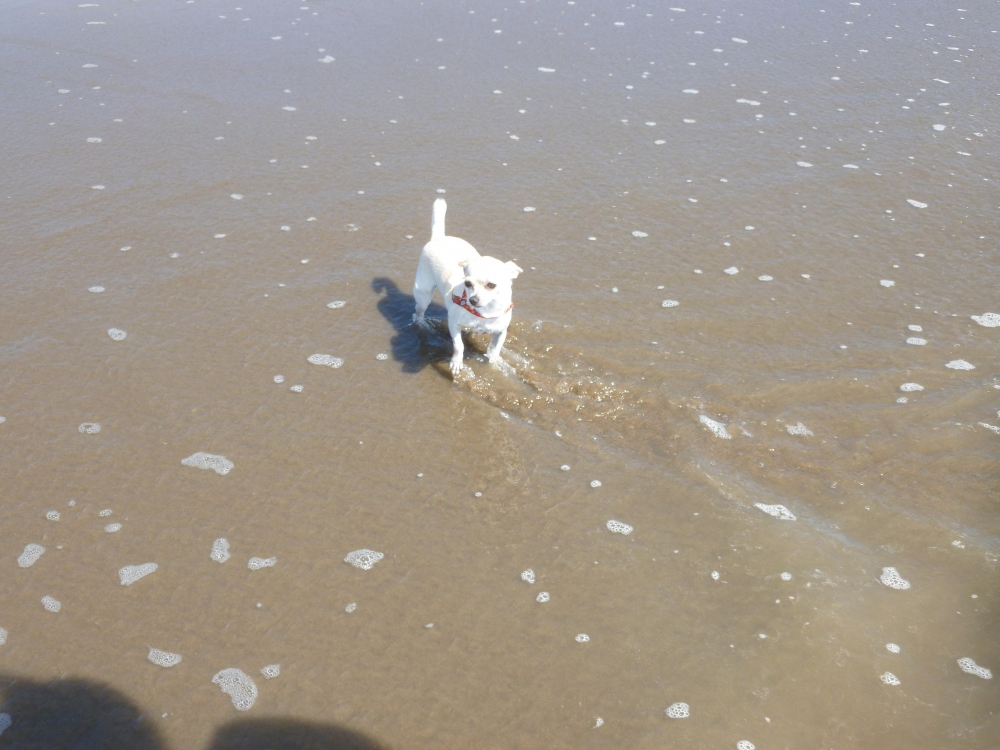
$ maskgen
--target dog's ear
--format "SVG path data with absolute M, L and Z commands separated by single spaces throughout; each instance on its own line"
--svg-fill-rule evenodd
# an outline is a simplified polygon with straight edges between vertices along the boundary
M 471 260 L 467 259 L 459 262 L 458 265 L 462 269 L 466 276 L 469 276 L 469 265 L 471 264 Z
M 508 261 L 505 265 L 509 271 L 511 279 L 516 279 L 523 270 L 512 261 Z

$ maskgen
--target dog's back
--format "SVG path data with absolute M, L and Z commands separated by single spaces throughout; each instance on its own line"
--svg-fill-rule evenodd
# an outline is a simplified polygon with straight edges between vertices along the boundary
M 445 231 L 445 218 L 447 207 L 445 199 L 437 198 L 433 204 L 431 234 L 431 239 L 422 250 L 415 283 L 415 296 L 418 289 L 438 289 L 443 299 L 447 299 L 454 287 L 461 283 L 464 276 L 462 267 L 463 263 L 481 257 L 472 245 L 461 238 L 446 236 Z

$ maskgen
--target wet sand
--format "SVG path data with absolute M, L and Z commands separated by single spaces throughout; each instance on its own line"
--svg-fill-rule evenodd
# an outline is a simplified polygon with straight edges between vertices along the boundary
M 0 686 L 4 746 L 142 748 L 738 748 L 992 748 L 1000 744 L 998 620 L 1000 394 L 996 64 L 1000 14 L 994 5 L 821 4 L 536 2 L 388 3 L 53 2 L 4 0 L 0 50 L 0 161 L 4 166 L 0 268 L 0 466 L 3 472 Z M 470 337 L 464 377 L 450 378 L 446 335 L 417 336 L 410 288 L 435 197 L 448 199 L 448 232 L 523 268 L 502 368 L 485 363 L 485 337 Z M 212 678 L 239 668 L 257 693 L 245 714 Z M 357 549 L 383 554 L 367 570 L 344 562 Z M 150 648 L 182 657 L 166 668 L 148 660 Z M 309 363 L 315 353 L 343 360 L 338 368 Z M 154 562 L 141 579 L 118 571 Z

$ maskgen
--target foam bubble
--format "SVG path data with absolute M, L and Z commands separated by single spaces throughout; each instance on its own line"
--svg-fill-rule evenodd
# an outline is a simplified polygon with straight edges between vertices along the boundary
M 707 427 L 713 434 L 722 439 L 732 439 L 732 437 L 727 431 L 725 425 L 710 418 L 704 415 L 701 415 L 698 420 Z
M 922 326 L 913 324 L 911 324 L 907 326 L 909 331 L 917 332 L 921 332 L 923 331 Z
M 537 594 L 536 601 L 540 603 L 545 603 L 550 601 L 550 594 L 544 591 Z
M 888 288 L 895 286 L 895 282 L 896 281 L 883 279 L 879 282 L 881 286 Z
M 724 272 L 729 275 L 735 275 L 739 273 L 739 269 L 737 267 L 733 266 L 728 268 L 724 269 Z
M 51 510 L 46 512 L 46 519 L 52 521 L 58 521 L 62 515 L 57 511 Z
M 127 336 L 126 332 L 120 329 L 114 328 L 110 328 L 107 332 L 110 338 L 115 341 L 120 341 L 124 340 Z
M 276 557 L 267 558 L 253 557 L 248 562 L 248 568 L 251 570 L 258 570 L 267 567 L 274 567 L 277 561 Z
M 793 435 L 812 436 L 814 433 L 799 421 L 796 425 L 786 425 L 786 429 L 788 433 Z
M 964 360 L 958 359 L 960 360 L 953 360 L 944 366 L 950 369 L 961 370 L 971 370 L 975 369 L 975 366 L 968 362 Z
M 355 611 L 357 607 L 356 603 L 353 602 L 346 605 L 345 610 L 346 613 L 351 613 Z
M 790 581 L 792 578 L 792 574 L 791 574 L 787 572 L 782 572 L 780 575 L 781 580 L 786 581 Z
M 943 131 L 946 129 L 946 125 L 942 124 L 934 124 L 932 128 L 936 131 Z
M 303 392 L 303 386 L 301 385 L 292 385 L 289 390 L 296 393 L 300 393 Z
M 579 643 L 589 642 L 590 638 L 588 634 L 582 633 L 575 636 L 575 641 Z
M 900 653 L 901 649 L 900 646 L 894 643 L 886 643 L 886 649 L 890 652 L 896 654 Z
M 675 300 L 665 300 L 661 303 L 661 307 L 666 308 L 670 308 L 678 306 L 679 302 Z
M 856 165 L 852 164 L 846 164 L 842 165 L 843 168 L 852 169 L 858 169 L 860 168 Z
M 614 520 L 609 520 L 606 525 L 606 528 L 613 533 L 619 533 L 624 535 L 628 535 L 632 533 L 633 527 L 625 523 Z
M 758 277 L 759 282 L 760 281 L 765 282 L 773 281 L 773 277 L 769 275 L 762 275 Z
M 987 312 L 980 316 L 974 315 L 970 318 L 980 325 L 986 327 L 1000 327 L 1000 314 Z
M 565 464 L 561 466 L 560 469 L 564 471 L 568 471 L 571 469 L 570 465 L 567 465 Z
M 919 391 L 923 391 L 924 387 L 917 383 L 913 383 L 911 382 L 902 384 L 899 388 L 900 391 L 909 392 Z
M 897 570 L 893 567 L 884 567 L 879 579 L 882 584 L 888 587 L 899 590 L 905 590 L 911 587 L 910 582 L 902 578 Z
M 376 360 L 380 361 L 384 361 L 388 360 L 389 356 L 387 353 L 380 353 L 376 355 Z
M 632 236 L 638 238 L 643 238 L 648 237 L 648 233 L 637 230 L 633 230 L 635 231 L 632 231 Z
M 600 717 L 596 717 L 594 728 L 598 728 L 604 724 L 604 720 Z
M 592 480 L 589 485 L 593 488 L 597 488 L 602 486 L 602 484 L 600 480 Z
M 164 668 L 169 668 L 174 666 L 182 661 L 182 655 L 164 651 L 150 647 L 149 652 L 147 656 L 148 660 L 154 664 Z
M 720 579 L 720 574 L 716 571 L 713 570 L 711 573 L 711 578 L 716 581 Z
M 326 354 L 314 354 L 308 357 L 308 362 L 317 365 L 327 366 L 335 369 L 341 367 L 344 363 L 343 359 Z
M 45 547 L 32 543 L 27 545 L 17 560 L 18 567 L 27 568 L 35 564 L 45 551 Z
M 0 626 L 0 646 L 5 645 L 7 641 L 8 631 Z
M 101 293 L 105 291 L 105 288 L 102 286 L 93 286 L 89 288 L 88 287 L 88 291 L 92 293 Z
M 206 470 L 210 469 L 221 475 L 228 474 L 234 467 L 234 463 L 230 461 L 225 457 L 220 455 L 211 454 L 204 452 L 198 452 L 186 458 L 181 461 L 182 465 Z
M 660 139 L 654 141 L 654 145 L 664 145 L 667 141 Z
M 760 106 L 760 102 L 758 101 L 742 98 L 736 100 L 737 103 L 746 104 L 752 106 Z
M 225 694 L 229 695 L 235 708 L 240 711 L 247 711 L 253 706 L 258 694 L 257 687 L 248 675 L 236 668 L 229 668 L 220 671 L 212 678 L 212 682 L 218 685 Z
M 968 657 L 964 657 L 957 660 L 958 665 L 963 672 L 974 675 L 987 680 L 992 679 L 992 673 L 989 669 L 977 665 L 975 661 Z
M 741 44 L 748 44 L 747 40 L 745 40 L 741 38 L 733 37 L 732 40 L 733 42 Z
M 146 563 L 141 565 L 123 567 L 119 571 L 120 584 L 123 586 L 128 586 L 156 571 L 159 566 L 155 563 Z
M 521 579 L 526 582 L 530 584 L 534 584 L 536 579 L 534 571 L 531 569 L 525 569 L 521 574 Z
M 679 702 L 671 705 L 665 710 L 667 717 L 674 719 L 679 719 L 688 718 L 690 715 L 690 708 L 687 703 Z
M 102 510 L 98 513 L 99 517 L 106 517 L 111 515 L 113 510 L 109 509 L 105 509 L 103 510 Z
M 280 674 L 280 664 L 272 664 L 264 667 L 260 670 L 261 674 L 267 679 L 272 679 L 278 677 Z
M 78 427 L 78 431 L 83 434 L 98 434 L 101 430 L 101 425 L 98 423 L 83 423 Z
M 810 163 L 805 161 L 798 161 L 796 162 L 797 166 L 804 168 L 810 168 L 814 165 Z
M 385 557 L 383 553 L 367 549 L 360 549 L 351 552 L 344 558 L 344 562 L 346 562 L 357 568 L 365 570 L 369 570 L 379 561 Z
M 891 672 L 886 672 L 880 676 L 880 680 L 887 685 L 897 686 L 901 684 L 899 679 Z
M 121 530 L 123 524 L 119 523 L 110 523 L 103 528 L 106 533 L 116 533 Z
M 736 746 L 737 750 L 755 750 L 755 745 L 751 742 L 747 740 L 740 740 Z
M 41 604 L 46 611 L 56 613 L 61 610 L 61 602 L 46 594 L 41 600 Z
M 785 506 L 779 504 L 771 505 L 760 503 L 755 503 L 753 506 L 772 516 L 781 520 L 785 520 L 792 521 L 796 520 L 796 516 L 789 511 Z
M 536 207 L 532 206 L 527 206 L 523 208 L 524 213 L 525 212 L 534 212 L 536 211 Z
M 911 199 L 906 199 L 906 202 L 913 206 L 917 208 L 924 208 L 928 207 L 928 204 Z
M 685 89 L 684 88 L 683 93 L 688 94 L 698 94 L 700 90 L 694 89 Z
M 283 375 L 276 375 L 273 379 L 273 383 L 279 384 L 284 383 L 285 379 Z
M 210 559 L 219 563 L 225 563 L 231 556 L 229 550 L 230 545 L 227 539 L 223 538 L 218 538 L 213 543 L 210 554 Z
M 331 309 L 337 309 L 341 308 L 345 306 L 346 302 L 338 300 L 339 301 L 333 301 L 327 304 L 326 306 Z
M 923 346 L 927 344 L 927 340 L 922 338 L 916 337 L 910 337 L 906 339 L 906 344 L 912 345 Z

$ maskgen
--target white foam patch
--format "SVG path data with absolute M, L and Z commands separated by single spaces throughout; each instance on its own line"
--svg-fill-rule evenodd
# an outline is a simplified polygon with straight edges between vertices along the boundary
M 544 591 L 537 594 L 536 601 L 540 603 L 545 603 L 550 601 L 550 594 Z
M 115 328 L 110 328 L 107 332 L 110 338 L 115 341 L 122 341 L 127 337 L 127 333 L 123 330 Z
M 118 522 L 109 524 L 104 527 L 104 531 L 107 533 L 116 533 L 121 530 L 122 524 Z
M 690 715 L 690 708 L 687 703 L 679 702 L 671 705 L 665 710 L 667 717 L 674 719 L 679 719 L 688 718 Z
M 147 657 L 149 661 L 158 666 L 165 668 L 169 668 L 178 665 L 182 660 L 182 655 L 169 652 L 150 647 Z
M 739 273 L 739 269 L 737 267 L 733 266 L 728 268 L 724 269 L 724 272 L 729 275 L 735 275 Z
M 604 720 L 600 717 L 596 717 L 594 728 L 598 728 L 604 724 Z
M 633 230 L 631 235 L 637 238 L 644 238 L 649 236 L 648 233 L 637 230 Z
M 917 383 L 913 383 L 911 382 L 902 384 L 899 388 L 900 391 L 906 392 L 923 391 L 924 387 Z
M 7 641 L 8 635 L 8 631 L 0 626 L 0 646 L 5 645 Z
M 531 569 L 527 569 L 521 573 L 521 579 L 526 582 L 530 584 L 534 584 L 536 579 L 534 571 Z
M 918 201 L 911 199 L 906 199 L 906 202 L 912 206 L 918 208 L 927 208 L 929 204 Z
M 707 427 L 717 437 L 723 439 L 732 439 L 732 437 L 727 431 L 725 425 L 712 419 L 705 415 L 701 415 L 698 420 Z
M 212 470 L 221 475 L 228 474 L 234 467 L 234 463 L 223 456 L 202 452 L 198 452 L 180 461 L 182 465 L 205 470 Z
M 798 161 L 796 162 L 797 166 L 804 168 L 810 168 L 814 165 L 810 163 L 805 161 Z
M 880 676 L 880 680 L 887 685 L 897 686 L 901 684 L 900 680 L 891 672 L 886 672 Z
M 27 568 L 35 564 L 45 551 L 45 547 L 38 544 L 31 543 L 26 545 L 22 553 L 17 560 L 18 567 Z
M 384 361 L 388 360 L 389 356 L 387 353 L 380 353 L 376 355 L 376 360 L 380 361 Z
M 906 344 L 912 345 L 923 346 L 927 344 L 927 340 L 922 338 L 916 337 L 910 337 L 906 339 Z
M 536 207 L 532 206 L 527 206 L 523 208 L 523 212 L 534 212 L 536 211 Z
M 752 106 L 760 106 L 760 102 L 758 101 L 742 98 L 736 100 L 736 103 L 746 104 Z
M 141 579 L 155 572 L 158 568 L 157 563 L 147 563 L 138 565 L 122 567 L 119 571 L 120 584 L 123 586 L 129 586 Z
M 733 42 L 741 44 L 746 44 L 749 42 L 748 41 L 741 38 L 733 37 L 732 40 Z
M 280 668 L 280 664 L 272 664 L 264 667 L 260 670 L 261 674 L 267 679 L 271 679 L 275 678 L 279 676 L 281 672 Z
M 1000 426 L 996 426 L 983 422 L 979 422 L 978 424 L 983 427 L 988 429 L 1000 435 Z
M 58 521 L 62 515 L 57 511 L 51 510 L 46 512 L 46 519 L 52 521 Z
M 267 567 L 274 567 L 278 561 L 276 557 L 267 558 L 253 557 L 248 562 L 248 568 L 251 570 L 258 570 Z
M 770 505 L 762 503 L 755 503 L 753 506 L 772 516 L 781 520 L 795 521 L 798 518 L 788 510 L 785 506 L 778 504 L 774 505 Z
M 285 379 L 283 375 L 275 375 L 273 379 L 273 383 L 279 384 L 284 383 Z
M 584 633 L 582 633 L 575 636 L 575 641 L 579 643 L 584 643 L 590 641 L 590 636 Z
M 980 316 L 972 315 L 971 319 L 980 325 L 986 327 L 1000 327 L 1000 314 L 987 312 Z
M 769 275 L 762 275 L 758 277 L 758 280 L 764 282 L 768 282 L 773 281 L 773 277 Z
M 841 166 L 844 168 L 851 169 L 859 169 L 858 165 L 852 164 L 845 164 Z
M 780 575 L 781 580 L 786 581 L 790 581 L 792 578 L 792 574 L 791 574 L 787 572 L 782 572 Z
M 361 549 L 350 552 L 344 559 L 344 561 L 359 569 L 369 570 L 379 561 L 383 559 L 384 554 L 379 552 L 367 549 Z
M 685 89 L 684 88 L 683 93 L 688 94 L 698 94 L 700 90 L 694 89 Z
M 793 435 L 812 436 L 814 433 L 799 421 L 796 425 L 786 425 L 786 429 L 788 433 Z
M 225 563 L 231 556 L 229 550 L 230 546 L 228 540 L 224 538 L 218 538 L 213 543 L 210 554 L 210 559 L 219 563 Z
M 968 362 L 964 360 L 958 359 L 960 360 L 953 360 L 944 366 L 950 369 L 961 370 L 971 370 L 975 369 L 975 366 Z
M 327 54 L 324 58 L 318 59 L 318 62 L 326 64 L 329 64 L 335 61 L 335 58 Z
M 672 308 L 678 306 L 679 302 L 675 300 L 665 300 L 661 303 L 661 307 L 666 308 Z
M 720 574 L 716 571 L 713 570 L 711 573 L 711 578 L 714 580 L 718 581 L 720 578 Z
M 908 330 L 915 332 L 922 332 L 923 330 L 922 326 L 913 324 L 909 324 L 911 325 L 908 325 Z
M 101 425 L 98 423 L 83 423 L 78 427 L 78 431 L 83 434 L 98 434 L 101 430 Z
M 338 309 L 344 307 L 347 302 L 338 300 L 339 301 L 333 301 L 327 304 L 326 306 L 331 309 Z
M 107 517 L 113 514 L 111 509 L 103 509 L 98 513 L 99 517 Z
M 900 653 L 901 649 L 900 646 L 894 643 L 886 643 L 886 649 L 890 652 L 896 654 Z
M 345 363 L 343 359 L 326 354 L 314 354 L 308 357 L 308 362 L 317 365 L 327 366 L 335 369 L 341 367 Z
M 93 286 L 89 288 L 88 287 L 88 291 L 92 293 L 103 293 L 106 289 L 102 286 Z
M 974 675 L 987 680 L 992 679 L 992 673 L 989 669 L 977 665 L 975 661 L 968 657 L 964 657 L 957 660 L 958 665 L 963 672 Z
M 247 711 L 252 707 L 258 695 L 257 687 L 250 677 L 242 671 L 236 668 L 228 668 L 220 671 L 212 678 L 212 682 L 218 685 L 225 694 L 229 695 L 235 708 L 240 711 Z
M 898 571 L 893 567 L 884 567 L 879 579 L 882 584 L 888 587 L 898 590 L 905 590 L 911 587 L 910 582 L 902 578 Z
M 56 613 L 61 610 L 61 602 L 46 594 L 41 600 L 41 604 L 46 611 Z
M 552 73 L 556 72 L 555 69 L 544 67 L 538 67 L 538 71 L 541 72 L 548 73 Z
M 633 530 L 633 527 L 625 523 L 614 520 L 609 520 L 606 525 L 607 529 L 612 532 L 627 535 L 631 534 Z
M 895 281 L 883 279 L 879 282 L 882 287 L 889 288 L 895 286 Z
M 590 483 L 591 488 L 598 488 L 602 486 L 602 484 L 600 480 L 592 480 Z
M 292 385 L 289 390 L 296 393 L 300 393 L 303 392 L 303 386 L 301 385 Z
M 346 605 L 345 610 L 346 613 L 351 613 L 355 611 L 357 607 L 356 603 L 353 602 Z
M 936 131 L 942 131 L 946 130 L 946 125 L 942 124 L 934 124 L 932 128 Z
M 751 742 L 747 740 L 740 740 L 736 746 L 737 750 L 755 750 L 755 745 Z

